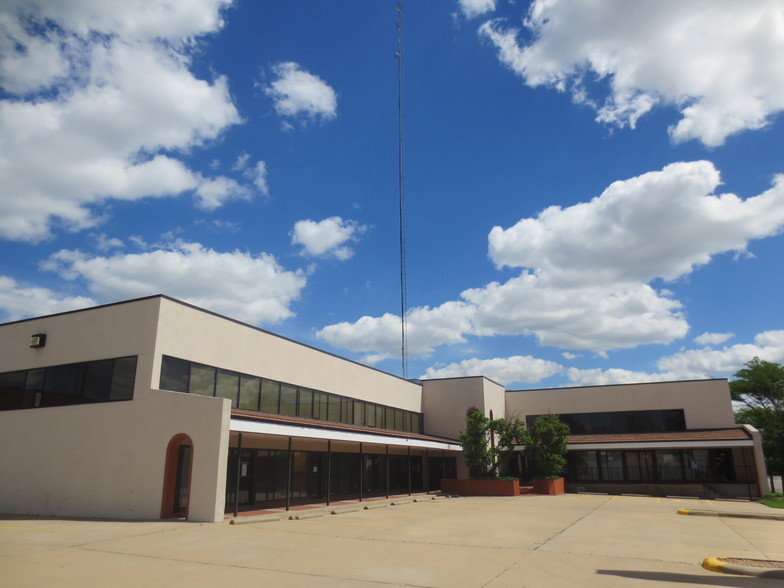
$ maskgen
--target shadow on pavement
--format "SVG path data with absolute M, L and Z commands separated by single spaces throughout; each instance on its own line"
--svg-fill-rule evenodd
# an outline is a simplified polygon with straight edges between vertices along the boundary
M 766 581 L 759 578 L 728 575 L 716 573 L 710 577 L 702 575 L 664 572 L 650 571 L 606 570 L 599 569 L 596 573 L 600 575 L 605 575 L 656 582 L 664 582 L 716 586 L 740 587 L 738 588 L 753 587 L 767 584 L 774 586 L 782 583 L 772 580 Z

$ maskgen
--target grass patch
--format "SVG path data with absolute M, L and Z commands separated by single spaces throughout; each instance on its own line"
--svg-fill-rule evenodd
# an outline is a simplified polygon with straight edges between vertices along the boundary
M 770 493 L 760 500 L 759 502 L 767 506 L 774 508 L 784 508 L 784 494 L 780 493 Z

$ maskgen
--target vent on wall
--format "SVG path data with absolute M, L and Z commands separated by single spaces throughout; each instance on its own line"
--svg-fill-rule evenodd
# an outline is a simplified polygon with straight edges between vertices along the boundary
M 46 334 L 36 334 L 31 336 L 29 346 L 32 348 L 41 348 L 45 346 L 46 342 Z

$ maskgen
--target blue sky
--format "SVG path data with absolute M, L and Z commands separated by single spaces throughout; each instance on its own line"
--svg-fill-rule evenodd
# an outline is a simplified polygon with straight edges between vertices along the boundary
M 404 3 L 405 159 L 409 377 L 485 375 L 514 389 L 730 376 L 755 355 L 770 361 L 784 361 L 784 329 L 781 308 L 784 207 L 784 120 L 784 10 L 778 0 L 630 3 L 624 0 L 511 2 L 499 0 Z M 0 6 L 0 322 L 162 293 L 393 373 L 401 375 L 398 227 L 397 9 L 394 2 L 265 2 L 208 0 L 35 2 L 11 0 Z

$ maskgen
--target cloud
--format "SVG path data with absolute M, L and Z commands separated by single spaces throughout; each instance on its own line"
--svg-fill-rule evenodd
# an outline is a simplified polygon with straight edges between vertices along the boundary
M 50 237 L 54 226 L 77 230 L 97 225 L 103 218 L 96 206 L 109 199 L 133 200 L 148 197 L 169 197 L 200 188 L 199 204 L 217 205 L 226 198 L 217 198 L 212 183 L 226 180 L 203 178 L 179 160 L 180 153 L 218 138 L 225 129 L 242 121 L 229 95 L 227 79 L 219 76 L 210 81 L 196 78 L 189 69 L 193 38 L 221 28 L 220 11 L 227 3 L 219 0 L 162 1 L 140 11 L 135 3 L 115 5 L 96 3 L 32 3 L 11 0 L 0 9 L 0 87 L 9 94 L 0 103 L 0 181 L 5 196 L 0 200 L 0 238 L 36 242 Z
M 784 59 L 784 30 L 780 2 L 776 0 L 693 2 L 662 0 L 655 2 L 629 2 L 625 0 L 598 0 L 590 2 L 576 2 L 564 0 L 535 0 L 524 22 L 525 32 L 507 26 L 500 20 L 489 21 L 480 27 L 480 33 L 497 47 L 499 59 L 531 86 L 544 86 L 571 92 L 575 101 L 596 107 L 598 121 L 613 125 L 634 127 L 638 119 L 659 104 L 671 105 L 680 110 L 681 119 L 668 130 L 675 142 L 698 139 L 708 146 L 720 146 L 730 134 L 764 127 L 773 116 L 784 108 L 784 72 L 772 65 Z M 597 84 L 608 89 L 606 98 L 592 97 L 588 88 Z
M 178 241 L 166 247 L 142 253 L 121 253 L 109 257 L 93 256 L 74 250 L 60 250 L 42 264 L 42 269 L 56 272 L 67 280 L 83 282 L 94 296 L 104 302 L 164 293 L 193 304 L 253 324 L 276 323 L 294 315 L 290 305 L 298 299 L 307 281 L 303 272 L 284 270 L 271 255 L 264 253 L 254 256 L 246 252 L 219 252 L 197 243 Z
M 667 344 L 685 336 L 689 327 L 679 302 L 668 289 L 654 289 L 649 282 L 659 279 L 673 280 L 688 274 L 722 252 L 745 251 L 750 241 L 778 234 L 784 225 L 784 175 L 774 178 L 772 189 L 745 200 L 731 194 L 713 194 L 719 183 L 719 172 L 708 162 L 675 163 L 660 170 L 611 184 L 600 196 L 567 208 L 550 207 L 535 217 L 523 219 L 508 229 L 494 227 L 488 237 L 490 257 L 497 267 L 521 268 L 520 274 L 502 283 L 496 281 L 461 292 L 459 300 L 433 307 L 412 308 L 407 315 L 409 353 L 427 355 L 440 345 L 465 342 L 465 336 L 534 335 L 540 344 L 601 353 L 648 344 Z M 364 317 L 354 323 L 345 322 L 320 329 L 318 336 L 332 345 L 358 352 L 395 356 L 399 351 L 399 317 L 390 314 L 380 318 Z M 430 328 L 437 321 L 439 329 Z
M 292 245 L 298 245 L 302 247 L 302 255 L 320 257 L 332 257 L 342 261 L 351 258 L 355 252 L 346 244 L 357 240 L 359 236 L 367 230 L 366 226 L 335 216 L 317 222 L 308 219 L 297 221 L 290 233 Z
M 494 11 L 496 6 L 496 0 L 459 0 L 460 10 L 466 18 L 471 19 L 486 13 Z
M 757 356 L 768 361 L 777 362 L 784 361 L 784 330 L 773 330 L 763 332 L 756 335 L 753 343 L 741 343 L 719 349 L 708 348 L 687 350 L 659 359 L 656 364 L 658 369 L 669 371 L 677 375 L 677 379 L 687 379 L 711 377 L 728 377 L 742 367 L 744 363 Z
M 94 306 L 96 303 L 94 299 L 81 296 L 66 296 L 41 287 L 24 287 L 17 283 L 14 279 L 7 276 L 0 276 L 0 320 L 7 322 L 13 321 L 32 316 L 41 316 Z
M 432 379 L 483 375 L 505 386 L 514 382 L 535 383 L 563 371 L 563 367 L 556 363 L 528 356 L 512 356 L 504 358 L 481 359 L 473 358 L 441 367 L 429 367 L 421 379 Z
M 229 201 L 248 200 L 252 199 L 252 194 L 248 188 L 240 184 L 235 180 L 224 176 L 220 176 L 215 178 L 201 180 L 195 191 L 197 206 L 203 210 L 212 211 Z
M 264 196 L 269 196 L 269 188 L 267 180 L 267 169 L 265 161 L 258 161 L 253 169 L 249 171 L 249 176 L 260 193 Z
M 735 336 L 733 333 L 714 333 L 706 332 L 694 338 L 695 343 L 702 345 L 717 345 L 725 342 Z
M 367 352 L 362 361 L 374 363 L 392 357 L 399 356 L 401 345 L 401 318 L 389 312 L 379 317 L 364 316 L 352 323 L 343 322 L 327 326 L 317 332 L 316 337 L 333 346 L 357 352 Z M 407 350 L 411 355 L 426 356 L 433 352 L 435 347 L 444 344 L 460 343 L 465 341 L 463 334 L 471 330 L 470 316 L 466 305 L 461 302 L 449 301 L 436 308 L 422 307 L 413 309 L 407 313 Z
M 301 69 L 300 65 L 294 62 L 284 62 L 276 65 L 272 69 L 277 78 L 270 85 L 264 88 L 265 93 L 273 99 L 275 111 L 281 116 L 309 121 L 328 121 L 337 117 L 337 93 L 319 77 Z
M 523 219 L 509 229 L 494 226 L 489 236 L 489 255 L 498 267 L 536 267 L 546 271 L 548 281 L 555 284 L 612 283 L 629 280 L 646 282 L 656 277 L 671 280 L 689 273 L 697 266 L 708 263 L 713 255 L 730 251 L 744 251 L 750 240 L 771 236 L 780 232 L 784 223 L 784 175 L 775 176 L 772 189 L 744 201 L 732 194 L 713 194 L 720 183 L 719 173 L 709 161 L 672 163 L 661 170 L 611 184 L 599 197 L 564 209 L 557 206 L 548 207 L 535 218 Z
M 585 369 L 571 368 L 567 370 L 567 374 L 570 384 L 576 386 L 590 386 L 622 384 L 668 381 L 675 380 L 679 378 L 673 373 L 648 373 L 615 368 L 603 370 L 601 369 Z

